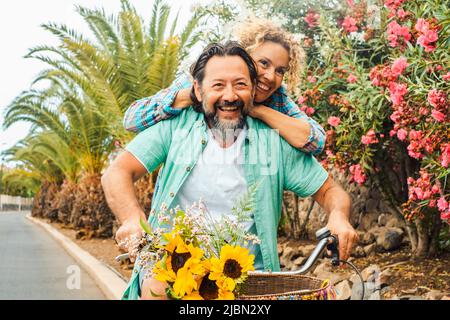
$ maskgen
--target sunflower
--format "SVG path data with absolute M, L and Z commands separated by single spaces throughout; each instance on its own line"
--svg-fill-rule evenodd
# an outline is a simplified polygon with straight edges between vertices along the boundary
M 217 281 L 210 279 L 210 273 L 206 273 L 205 276 L 199 279 L 198 290 L 193 291 L 192 293 L 183 297 L 183 300 L 234 300 L 234 294 L 230 291 L 224 289 L 218 285 Z
M 204 252 L 202 249 L 195 247 L 191 244 L 186 244 L 180 236 L 181 235 L 173 233 L 165 236 L 165 238 L 170 242 L 163 248 L 167 251 L 165 261 L 159 261 L 155 267 L 154 272 L 156 279 L 173 285 L 173 292 L 176 297 L 183 297 L 186 293 L 189 294 L 194 290 L 198 290 L 198 284 L 195 277 L 204 273 L 204 267 L 201 262 Z
M 232 292 L 235 289 L 236 283 L 240 283 L 245 280 L 248 271 L 254 270 L 254 255 L 250 255 L 248 249 L 237 246 L 233 247 L 229 245 L 225 245 L 221 250 L 220 255 L 220 259 L 214 258 L 211 259 L 211 272 L 209 276 L 209 280 L 216 280 L 217 285 L 223 290 Z

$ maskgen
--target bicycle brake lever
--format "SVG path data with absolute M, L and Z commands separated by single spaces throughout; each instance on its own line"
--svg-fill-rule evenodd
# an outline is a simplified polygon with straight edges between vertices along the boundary
M 329 241 L 330 241 L 326 248 L 327 248 L 327 250 L 331 252 L 331 256 L 328 257 L 331 258 L 331 264 L 334 266 L 339 266 L 339 261 L 340 259 L 339 254 L 338 243 L 338 239 L 336 236 L 332 235 L 329 237 Z

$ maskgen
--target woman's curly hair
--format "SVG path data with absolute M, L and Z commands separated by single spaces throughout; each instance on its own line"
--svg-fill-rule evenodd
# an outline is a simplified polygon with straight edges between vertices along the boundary
M 289 69 L 286 75 L 287 90 L 292 94 L 301 82 L 301 73 L 304 71 L 306 63 L 306 55 L 304 50 L 296 40 L 292 34 L 286 31 L 272 22 L 268 20 L 257 18 L 252 18 L 241 23 L 236 26 L 234 34 L 242 46 L 250 53 L 260 45 L 267 41 L 277 43 L 284 47 L 289 52 Z

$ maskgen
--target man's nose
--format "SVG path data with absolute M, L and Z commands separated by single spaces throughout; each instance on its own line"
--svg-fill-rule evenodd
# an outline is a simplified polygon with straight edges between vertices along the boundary
M 238 97 L 235 92 L 232 86 L 231 85 L 227 85 L 224 90 L 222 98 L 222 100 L 232 102 L 237 100 L 238 98 Z

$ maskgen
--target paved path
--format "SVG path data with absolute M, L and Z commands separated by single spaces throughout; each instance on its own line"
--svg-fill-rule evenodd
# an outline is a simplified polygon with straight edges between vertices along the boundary
M 0 299 L 12 300 L 19 299 L 30 300 L 41 299 L 45 300 L 68 299 L 72 300 L 77 299 L 85 300 L 98 299 L 106 299 L 103 294 L 88 274 L 79 268 L 75 260 L 42 229 L 25 218 L 27 212 L 0 212 Z M 73 276 L 80 270 L 80 288 L 68 289 L 68 283 L 71 288 L 77 283 Z

